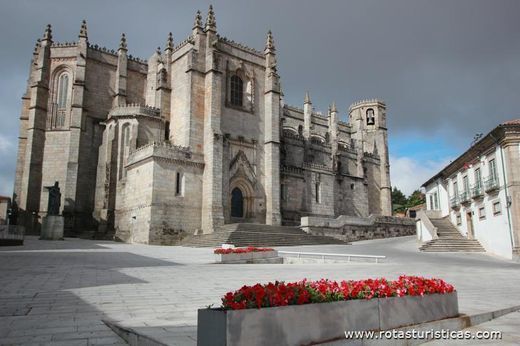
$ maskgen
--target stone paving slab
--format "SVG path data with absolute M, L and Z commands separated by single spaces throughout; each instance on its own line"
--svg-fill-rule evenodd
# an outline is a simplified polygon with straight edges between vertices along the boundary
M 283 247 L 288 250 L 378 255 L 388 256 L 384 263 L 293 264 L 234 264 L 230 265 L 214 264 L 212 249 L 138 245 L 111 242 L 68 239 L 61 241 L 41 241 L 34 237 L 27 237 L 24 246 L 0 248 L 0 336 L 0 344 L 72 343 L 77 344 L 93 343 L 108 344 L 122 342 L 109 328 L 102 324 L 102 319 L 125 321 L 134 327 L 149 328 L 179 326 L 194 330 L 198 308 L 219 304 L 221 296 L 244 285 L 277 280 L 287 281 L 326 278 L 341 280 L 383 276 L 392 279 L 402 274 L 440 277 L 454 284 L 458 290 L 461 313 L 474 314 L 520 304 L 520 264 L 481 254 L 419 253 L 414 237 L 357 242 L 350 245 L 335 245 Z M 179 334 L 180 343 L 195 334 Z

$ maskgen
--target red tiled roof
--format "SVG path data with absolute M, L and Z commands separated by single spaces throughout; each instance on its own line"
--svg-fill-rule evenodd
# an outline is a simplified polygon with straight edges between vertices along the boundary
M 11 199 L 9 197 L 0 195 L 0 201 L 7 201 Z

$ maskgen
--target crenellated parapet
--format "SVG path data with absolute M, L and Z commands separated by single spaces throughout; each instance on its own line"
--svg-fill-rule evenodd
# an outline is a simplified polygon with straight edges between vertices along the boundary
M 375 105 L 373 104 L 384 106 L 382 107 L 386 107 L 386 105 L 385 101 L 382 100 L 377 98 L 372 98 L 374 99 L 366 99 L 358 101 L 355 102 L 350 105 L 349 110 L 350 111 L 356 108 L 357 108 L 368 105 Z
M 194 37 L 190 35 L 185 40 L 181 41 L 178 45 L 173 48 L 172 53 L 176 52 L 183 48 L 185 46 L 189 44 L 194 44 Z
M 114 107 L 109 113 L 109 117 L 134 116 L 144 116 L 158 118 L 160 119 L 160 109 L 158 108 L 145 105 L 135 104 L 125 104 L 127 105 L 122 105 Z
M 51 46 L 51 48 L 58 48 L 73 47 L 77 47 L 77 42 L 53 42 Z
M 178 145 L 176 145 L 168 141 L 163 141 L 159 142 L 153 141 L 138 148 L 132 151 L 133 152 L 137 152 L 142 150 L 146 150 L 146 148 L 153 147 L 159 147 L 171 149 L 177 152 L 181 152 L 187 156 L 188 158 L 192 156 L 192 153 L 189 147 L 182 146 Z
M 300 167 L 293 166 L 287 165 L 281 165 L 281 169 L 280 170 L 282 174 L 295 175 L 299 177 L 303 177 L 304 175 L 304 169 Z
M 242 44 L 235 41 L 227 38 L 223 36 L 218 36 L 218 41 L 231 46 L 240 50 L 250 53 L 259 57 L 264 58 L 264 53 L 260 51 Z
M 204 162 L 203 155 L 201 154 L 194 153 L 187 147 L 175 145 L 168 141 L 161 142 L 151 142 L 131 151 L 127 161 L 127 166 L 128 168 L 151 157 L 158 160 L 167 161 L 171 163 L 181 164 L 185 166 L 194 166 L 202 169 L 204 166 Z
M 329 167 L 325 165 L 309 162 L 304 162 L 303 164 L 303 168 L 310 170 L 317 171 L 321 171 L 329 173 L 333 170 Z

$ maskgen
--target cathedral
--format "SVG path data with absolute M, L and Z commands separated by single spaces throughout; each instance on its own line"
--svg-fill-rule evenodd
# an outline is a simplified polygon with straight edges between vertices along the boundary
M 123 33 L 117 51 L 103 48 L 89 42 L 86 23 L 82 22 L 77 43 L 54 42 L 50 25 L 36 45 L 31 59 L 29 80 L 22 104 L 14 197 L 19 213 L 18 222 L 34 230 L 47 213 L 48 191 L 44 188 L 58 182 L 61 189 L 60 213 L 64 216 L 66 235 L 80 235 L 84 233 L 136 243 L 163 244 L 178 234 L 199 234 L 217 232 L 223 225 L 233 223 L 255 223 L 271 225 L 299 225 L 301 216 L 336 217 L 342 215 L 365 217 L 372 215 L 391 215 L 391 197 L 385 103 L 380 100 L 365 100 L 352 104 L 348 110 L 348 122 L 343 122 L 334 102 L 325 113 L 314 110 L 309 92 L 302 99 L 302 107 L 291 106 L 284 103 L 277 67 L 275 41 L 268 31 L 264 51 L 259 51 L 218 35 L 214 10 L 210 7 L 205 19 L 197 12 L 190 36 L 175 45 L 171 32 L 163 49 L 158 48 L 147 61 L 128 55 L 127 39 Z

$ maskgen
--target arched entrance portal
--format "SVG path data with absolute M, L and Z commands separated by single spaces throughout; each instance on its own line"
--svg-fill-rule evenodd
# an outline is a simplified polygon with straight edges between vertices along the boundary
M 244 216 L 244 197 L 242 191 L 237 187 L 236 187 L 232 190 L 231 197 L 231 217 L 243 218 Z

